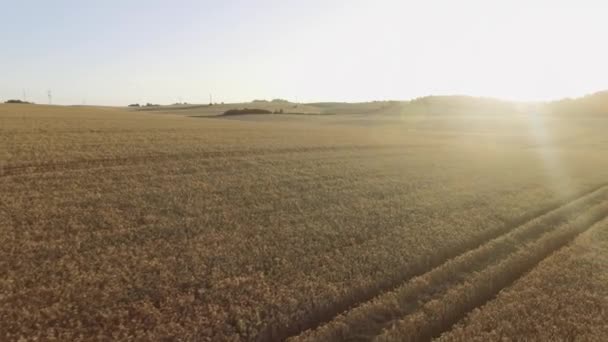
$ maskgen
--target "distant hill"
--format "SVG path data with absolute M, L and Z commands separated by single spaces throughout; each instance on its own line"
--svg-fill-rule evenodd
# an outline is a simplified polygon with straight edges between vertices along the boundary
M 458 95 L 452 96 L 429 96 L 418 98 L 408 102 L 403 105 L 402 114 L 417 114 L 440 115 L 496 115 L 513 114 L 519 112 L 518 104 L 514 102 L 505 101 L 492 98 L 475 97 Z
M 245 103 L 225 103 L 211 105 L 205 104 L 174 105 L 166 106 L 144 107 L 129 107 L 130 110 L 139 111 L 147 111 L 162 114 L 170 114 L 202 117 L 223 115 L 227 112 L 246 109 L 251 110 L 256 110 L 265 111 L 271 113 L 296 114 L 322 114 L 320 109 L 314 106 L 304 104 L 294 103 L 278 99 L 272 101 L 258 100 Z
M 573 115 L 589 115 L 593 116 L 604 115 L 608 115 L 608 91 L 604 91 L 574 99 L 565 99 L 548 103 L 546 106 L 545 111 L 550 114 Z
M 138 111 L 150 111 L 165 114 L 171 114 L 191 116 L 218 116 L 234 110 L 242 110 L 246 108 L 253 111 L 288 114 L 363 115 L 391 116 L 416 115 L 507 115 L 531 113 L 538 113 L 560 115 L 584 115 L 589 116 L 608 115 L 608 90 L 579 98 L 561 100 L 549 102 L 524 102 L 508 101 L 485 97 L 476 97 L 460 95 L 425 96 L 408 101 L 376 101 L 356 103 L 339 102 L 295 103 L 279 99 L 270 101 L 262 100 L 255 100 L 251 102 L 207 105 L 185 104 L 166 106 L 141 107 L 129 108 Z
M 491 98 L 464 96 L 429 96 L 416 99 L 402 104 L 401 109 L 401 115 L 415 114 L 432 115 L 505 115 L 514 114 L 537 113 L 559 115 L 572 115 L 589 116 L 608 115 L 608 91 L 603 91 L 582 97 L 573 99 L 566 99 L 548 102 L 527 102 L 507 101 Z
M 396 101 L 373 101 L 371 102 L 352 103 L 340 102 L 333 102 L 311 103 L 307 105 L 316 107 L 320 109 L 321 113 L 328 114 L 398 114 L 398 108 L 404 102 Z

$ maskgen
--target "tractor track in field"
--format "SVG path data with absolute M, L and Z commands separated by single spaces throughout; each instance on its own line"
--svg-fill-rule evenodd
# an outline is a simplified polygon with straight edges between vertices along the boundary
M 145 164 L 154 163 L 175 161 L 185 159 L 208 160 L 227 158 L 231 158 L 299 153 L 321 152 L 354 151 L 399 148 L 416 148 L 425 147 L 428 145 L 345 145 L 343 146 L 318 146 L 283 148 L 275 149 L 271 148 L 244 150 L 206 151 L 171 154 L 136 155 L 127 157 L 85 159 L 79 160 L 63 161 L 40 163 L 26 163 L 19 165 L 0 165 L 0 177 L 42 174 L 46 173 L 72 171 Z M 406 153 L 407 149 L 402 152 Z
M 423 304 L 415 311 L 391 322 L 387 328 L 372 340 L 376 341 L 428 341 L 450 330 L 454 324 L 466 317 L 468 313 L 490 301 L 502 290 L 508 287 L 534 268 L 545 259 L 574 240 L 577 236 L 592 228 L 599 222 L 603 222 L 608 216 L 608 202 L 604 202 L 590 209 L 566 227 L 559 227 L 554 231 L 548 232 L 536 241 L 519 249 L 500 262 L 490 265 L 484 269 L 473 273 L 470 278 L 452 286 L 446 291 Z
M 494 297 L 500 290 L 508 286 L 553 252 L 568 243 L 580 234 L 608 215 L 608 183 L 604 183 L 561 202 L 535 211 L 516 220 L 511 224 L 498 229 L 460 249 L 456 249 L 432 260 L 424 268 L 420 267 L 393 284 L 383 284 L 373 289 L 365 289 L 358 294 L 316 311 L 309 312 L 309 316 L 280 326 L 268 326 L 256 337 L 260 341 L 282 340 L 301 341 L 353 341 L 396 340 L 427 341 L 447 330 L 470 311 Z

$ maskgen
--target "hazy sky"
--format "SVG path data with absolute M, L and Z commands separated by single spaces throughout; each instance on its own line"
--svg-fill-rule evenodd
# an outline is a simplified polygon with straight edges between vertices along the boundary
M 47 103 L 46 89 L 52 89 L 54 103 L 66 104 L 103 104 L 122 105 L 135 102 L 171 103 L 177 101 L 206 102 L 210 92 L 216 101 L 247 101 L 260 98 L 283 98 L 302 101 L 361 101 L 379 99 L 404 99 L 431 94 L 465 94 L 529 100 L 576 96 L 608 88 L 608 2 L 595 0 L 504 0 L 420 1 L 374 0 L 359 1 L 301 0 L 145 1 L 141 0 L 71 1 L 18 1 L 0 0 L 0 100 L 23 97 L 24 89 L 30 101 Z

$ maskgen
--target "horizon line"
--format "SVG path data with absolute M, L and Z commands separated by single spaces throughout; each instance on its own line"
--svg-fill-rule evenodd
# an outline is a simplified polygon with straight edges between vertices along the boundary
M 360 104 L 379 102 L 411 102 L 422 99 L 436 97 L 464 97 L 474 99 L 480 99 L 491 100 L 516 104 L 525 104 L 529 105 L 538 104 L 544 104 L 568 100 L 575 100 L 597 95 L 608 93 L 608 89 L 604 89 L 578 96 L 568 96 L 542 100 L 525 100 L 509 99 L 506 97 L 474 95 L 460 93 L 442 94 L 434 94 L 412 97 L 408 99 L 391 99 L 359 101 L 308 101 L 304 102 L 300 101 L 295 101 L 281 98 L 263 99 L 255 99 L 248 101 L 220 102 L 213 102 L 212 105 L 221 105 L 246 104 L 258 102 L 266 102 L 271 103 L 274 101 L 283 101 L 293 104 L 298 104 L 309 105 L 327 103 Z M 10 98 L 0 101 L 0 104 L 9 104 L 8 101 L 23 101 L 19 104 L 26 104 L 52 106 L 77 107 L 114 107 L 118 108 L 127 107 L 134 104 L 138 104 L 142 107 L 146 107 L 147 104 L 152 104 L 147 107 L 163 107 L 180 105 L 189 106 L 199 106 L 210 105 L 210 103 L 204 102 L 190 102 L 186 101 L 167 104 L 156 104 L 146 101 L 146 103 L 133 102 L 129 104 L 120 105 L 104 104 L 68 104 L 46 103 L 38 103 L 16 98 Z

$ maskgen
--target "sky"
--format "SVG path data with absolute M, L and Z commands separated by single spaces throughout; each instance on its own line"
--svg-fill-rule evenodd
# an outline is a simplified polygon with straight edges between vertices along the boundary
M 0 100 L 16 98 L 47 104 L 49 89 L 54 104 L 122 105 L 147 102 L 166 104 L 177 102 L 207 103 L 211 93 L 215 102 L 235 102 L 279 98 L 302 102 L 334 101 L 405 100 L 425 95 L 461 94 L 519 100 L 546 100 L 584 95 L 608 88 L 608 2 L 595 0 L 495 0 L 343 0 L 284 0 L 160 1 L 156 0 L 56 1 L 0 0 L 3 15 L 0 21 Z

